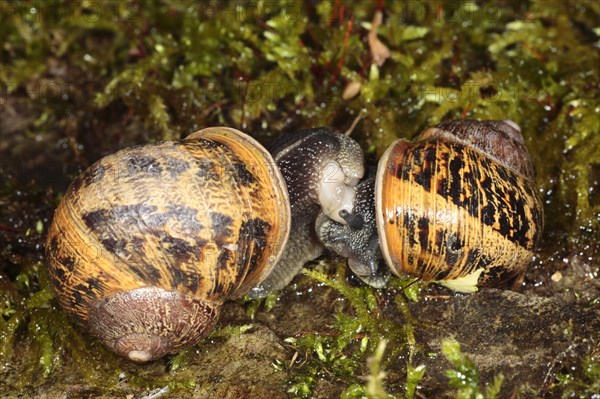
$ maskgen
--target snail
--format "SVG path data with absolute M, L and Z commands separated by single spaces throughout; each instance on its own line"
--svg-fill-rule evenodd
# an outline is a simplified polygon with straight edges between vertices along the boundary
M 369 167 L 363 180 L 360 181 L 356 188 L 355 202 L 353 209 L 353 218 L 361 220 L 357 223 L 349 224 L 342 224 L 330 218 L 322 212 L 317 215 L 314 228 L 319 241 L 329 250 L 347 259 L 348 265 L 354 274 L 370 286 L 377 288 L 384 287 L 390 276 L 389 268 L 385 265 L 381 252 L 375 219 L 374 192 L 374 183 L 376 168 Z
M 518 125 L 511 121 L 480 121 L 461 120 L 443 123 L 428 129 L 411 142 L 400 139 L 389 146 L 379 162 L 376 175 L 360 183 L 359 192 L 364 191 L 370 200 L 358 201 L 353 209 L 355 218 L 363 217 L 361 228 L 341 224 L 321 214 L 317 219 L 315 229 L 322 243 L 328 248 L 348 258 L 350 267 L 378 287 L 385 281 L 384 262 L 395 275 L 412 275 L 426 281 L 435 281 L 461 292 L 475 292 L 478 286 L 499 286 L 519 282 L 531 261 L 543 229 L 543 207 L 535 189 L 533 166 Z
M 153 360 L 195 344 L 215 326 L 223 302 L 244 295 L 252 288 L 252 296 L 257 297 L 286 285 L 306 262 L 319 256 L 325 250 L 314 232 L 314 220 L 320 212 L 340 224 L 351 223 L 356 185 L 363 174 L 363 154 L 357 142 L 343 135 L 332 133 L 325 129 L 310 129 L 283 136 L 271 146 L 273 157 L 258 143 L 244 133 L 228 128 L 208 128 L 192 134 L 182 141 L 132 147 L 101 159 L 73 181 L 57 209 L 48 234 L 46 254 L 50 277 L 62 307 L 111 349 L 123 356 L 138 362 Z
M 267 145 L 285 179 L 290 198 L 292 218 L 292 229 L 289 240 L 280 261 L 267 278 L 251 290 L 250 296 L 256 298 L 264 297 L 269 293 L 286 286 L 308 261 L 315 259 L 324 253 L 325 248 L 315 232 L 315 220 L 320 214 L 341 226 L 351 225 L 357 228 L 361 222 L 353 214 L 357 185 L 364 174 L 364 155 L 358 143 L 346 135 L 333 132 L 326 128 L 313 128 L 280 135 L 275 141 Z
M 56 211 L 47 237 L 46 254 L 49 274 L 60 304 L 71 316 L 116 353 L 137 362 L 153 360 L 195 344 L 214 327 L 224 301 L 242 296 L 267 276 L 281 256 L 290 230 L 291 213 L 285 182 L 269 153 L 253 139 L 239 131 L 228 128 L 207 128 L 191 135 L 181 141 L 132 147 L 102 158 L 73 180 Z

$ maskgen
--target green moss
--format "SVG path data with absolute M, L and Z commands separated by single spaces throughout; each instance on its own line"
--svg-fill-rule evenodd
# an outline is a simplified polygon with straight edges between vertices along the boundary
M 387 343 L 384 339 L 379 343 L 372 357 L 368 359 L 370 375 L 365 385 L 357 384 L 353 384 L 344 390 L 340 396 L 343 399 L 360 399 L 364 398 L 375 399 L 395 399 L 401 396 L 389 394 L 384 387 L 384 381 L 386 376 L 385 372 L 381 370 L 381 365 Z M 414 367 L 410 363 L 407 367 L 407 374 L 404 399 L 413 399 L 418 385 L 425 374 L 425 365 Z
M 16 363 L 22 368 L 18 380 L 14 382 L 13 388 L 25 388 L 35 381 L 41 384 L 45 383 L 56 369 L 66 366 L 72 368 L 88 382 L 94 386 L 101 386 L 109 392 L 116 389 L 122 373 L 128 375 L 128 384 L 132 387 L 154 389 L 169 386 L 171 390 L 191 389 L 194 385 L 194 381 L 178 378 L 173 374 L 159 378 L 142 373 L 130 375 L 122 365 L 123 361 L 97 341 L 73 326 L 72 322 L 57 304 L 43 264 L 38 263 L 25 268 L 15 279 L 18 290 L 1 290 L 5 299 L 2 303 L 0 322 L 0 366 L 5 367 Z M 15 346 L 22 341 L 26 346 L 26 350 L 20 350 L 15 354 Z M 171 368 L 173 372 L 182 365 L 175 359 L 176 367 Z M 65 360 L 69 361 L 70 365 L 65 365 Z
M 404 315 L 405 320 L 402 325 L 383 316 L 380 293 L 368 286 L 352 287 L 345 282 L 346 268 L 342 265 L 337 270 L 335 277 L 331 278 L 319 271 L 306 269 L 303 273 L 332 288 L 339 292 L 352 308 L 352 314 L 340 313 L 336 314 L 334 328 L 332 332 L 308 332 L 298 337 L 292 337 L 285 339 L 295 350 L 306 354 L 307 360 L 301 371 L 295 375 L 293 387 L 295 395 L 301 393 L 309 398 L 313 388 L 319 379 L 332 375 L 350 382 L 354 381 L 343 394 L 347 397 L 358 397 L 367 391 L 380 392 L 367 397 L 381 398 L 381 377 L 376 373 L 373 380 L 364 387 L 356 377 L 370 355 L 374 354 L 376 365 L 370 367 L 378 369 L 380 363 L 386 364 L 389 360 L 408 355 L 407 379 L 410 391 L 414 393 L 414 387 L 423 372 L 422 366 L 412 367 L 412 360 L 415 352 L 419 350 L 414 336 L 413 321 L 402 293 L 402 287 L 410 286 L 409 282 L 394 278 L 387 295 L 392 296 L 399 312 Z M 384 359 L 382 354 L 387 345 L 389 354 Z
M 493 383 L 485 387 L 484 393 L 481 393 L 479 373 L 474 363 L 467 357 L 462 354 L 460 350 L 460 344 L 453 340 L 444 340 L 442 343 L 442 352 L 450 363 L 455 367 L 452 369 L 448 369 L 446 372 L 450 385 L 457 389 L 456 394 L 456 399 L 494 399 L 498 397 L 504 377 L 500 374 L 495 377 Z
M 392 342 L 404 342 L 405 338 L 402 326 L 397 325 L 391 321 L 381 317 L 379 313 L 378 301 L 373 288 L 364 285 L 359 287 L 351 287 L 346 284 L 342 278 L 344 269 L 338 269 L 338 278 L 334 279 L 330 279 L 324 274 L 315 270 L 306 269 L 302 272 L 320 282 L 337 290 L 350 304 L 356 315 L 350 317 L 342 315 L 337 317 L 338 325 L 341 331 L 341 341 L 337 346 L 343 346 L 346 340 L 349 335 L 367 333 L 370 339 L 372 347 L 376 347 L 378 343 L 382 338 Z
M 579 367 L 573 369 L 568 372 L 562 372 L 557 374 L 554 381 L 548 389 L 556 394 L 559 398 L 592 398 L 600 392 L 600 363 L 598 353 L 594 353 L 583 358 Z

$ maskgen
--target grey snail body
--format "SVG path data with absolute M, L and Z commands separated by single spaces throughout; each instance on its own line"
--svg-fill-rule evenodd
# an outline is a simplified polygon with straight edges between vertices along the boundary
M 351 222 L 356 192 L 356 186 L 364 174 L 364 157 L 359 145 L 352 139 L 324 128 L 314 128 L 283 135 L 268 147 L 285 179 L 290 199 L 292 218 L 292 228 L 289 241 L 277 266 L 267 278 L 250 292 L 251 297 L 262 297 L 287 285 L 301 269 L 305 263 L 318 257 L 323 253 L 324 247 L 318 238 L 314 228 L 315 220 L 320 213 L 342 226 Z

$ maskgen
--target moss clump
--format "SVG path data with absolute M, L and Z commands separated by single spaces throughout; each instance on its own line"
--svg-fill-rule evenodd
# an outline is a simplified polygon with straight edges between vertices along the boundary
M 486 387 L 483 394 L 480 389 L 480 380 L 478 370 L 472 361 L 461 353 L 459 343 L 453 340 L 444 340 L 442 343 L 442 352 L 450 363 L 455 367 L 452 369 L 448 369 L 446 372 L 450 385 L 457 389 L 456 396 L 457 399 L 494 399 L 498 397 L 504 377 L 500 374 L 495 377 L 492 384 Z
M 582 359 L 580 368 L 577 373 L 571 372 L 558 373 L 553 384 L 549 387 L 549 391 L 554 392 L 561 398 L 584 398 L 593 397 L 600 392 L 600 361 L 597 353 L 594 353 Z
M 286 342 L 296 351 L 305 355 L 302 365 L 293 378 L 290 392 L 298 397 L 312 397 L 315 384 L 321 379 L 330 378 L 343 379 L 346 383 L 352 382 L 343 395 L 348 398 L 357 397 L 370 389 L 379 390 L 378 386 L 382 383 L 382 376 L 376 377 L 367 386 L 363 386 L 357 376 L 361 375 L 360 370 L 364 367 L 365 359 L 374 352 L 377 365 L 372 367 L 378 368 L 380 363 L 386 366 L 391 359 L 407 358 L 407 377 L 411 384 L 416 383 L 418 375 L 423 371 L 422 366 L 412 367 L 413 354 L 418 350 L 413 331 L 413 321 L 406 305 L 402 287 L 409 287 L 405 290 L 412 292 L 413 285 L 407 280 L 394 279 L 388 290 L 378 292 L 369 286 L 351 287 L 346 283 L 345 266 L 340 264 L 333 279 L 318 270 L 303 270 L 304 274 L 339 292 L 348 303 L 352 312 L 336 313 L 334 327 L 328 332 L 307 332 L 299 336 L 287 338 Z M 397 305 L 397 312 L 404 315 L 404 322 L 400 324 L 383 316 L 382 312 L 388 303 Z M 382 362 L 383 352 L 388 345 L 388 354 Z
M 161 378 L 152 377 L 146 373 L 132 374 L 119 358 L 95 340 L 72 325 L 66 314 L 58 307 L 43 264 L 37 263 L 23 269 L 16 279 L 18 283 L 16 291 L 10 287 L 3 292 L 0 322 L 0 372 L 6 372 L 16 364 L 20 366 L 19 378 L 7 385 L 13 389 L 24 389 L 34 381 L 43 384 L 47 382 L 54 371 L 63 368 L 74 368 L 90 385 L 103 387 L 108 392 L 118 392 L 117 384 L 127 377 L 127 388 L 157 389 L 167 386 L 173 391 L 194 387 L 194 380 L 179 379 L 174 373 L 181 365 L 175 357 L 171 368 L 172 374 Z M 26 346 L 15 354 L 15 348 L 17 344 Z M 28 294 L 29 289 L 34 293 Z
M 17 360 L 15 352 L 16 341 L 20 341 L 23 330 L 27 332 L 25 340 L 28 349 L 18 353 L 18 362 L 25 366 L 15 386 L 22 387 L 34 380 L 44 381 L 55 369 L 63 366 L 65 351 L 79 364 L 79 370 L 89 380 L 97 383 L 104 382 L 108 386 L 116 384 L 117 378 L 115 363 L 111 356 L 104 349 L 94 345 L 90 346 L 88 341 L 78 332 L 74 330 L 65 313 L 57 307 L 51 287 L 43 264 L 38 263 L 23 269 L 15 279 L 19 284 L 0 310 L 4 316 L 0 320 L 0 330 L 2 335 L 0 341 L 0 365 L 7 367 Z M 100 369 L 88 361 L 91 357 L 103 362 Z

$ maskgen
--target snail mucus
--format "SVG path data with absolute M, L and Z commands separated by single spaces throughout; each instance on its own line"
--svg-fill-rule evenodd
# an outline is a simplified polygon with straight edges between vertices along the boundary
M 61 305 L 71 316 L 116 353 L 138 362 L 153 360 L 195 344 L 215 326 L 223 302 L 247 294 L 258 298 L 287 285 L 307 261 L 317 258 L 327 249 L 347 258 L 350 268 L 364 281 L 376 287 L 384 286 L 390 271 L 396 275 L 409 274 L 427 281 L 439 281 L 456 290 L 470 292 L 483 285 L 496 285 L 520 278 L 529 263 L 542 231 L 542 207 L 533 184 L 533 169 L 518 126 L 510 121 L 452 121 L 427 130 L 412 142 L 398 140 L 387 149 L 376 170 L 365 169 L 363 152 L 353 139 L 322 127 L 282 135 L 266 149 L 244 133 L 228 128 L 210 128 L 194 133 L 183 140 L 128 148 L 99 160 L 73 181 L 56 211 L 47 239 L 46 252 L 49 274 Z
M 299 154 L 289 166 L 303 171 L 290 191 L 293 201 L 291 205 L 285 181 L 274 159 L 264 147 L 247 135 L 234 129 L 218 127 L 201 130 L 180 141 L 131 147 L 102 158 L 73 180 L 56 210 L 46 241 L 46 256 L 50 278 L 60 304 L 67 313 L 115 352 L 138 363 L 153 360 L 195 344 L 215 326 L 224 301 L 242 296 L 270 276 L 261 287 L 282 288 L 306 261 L 320 254 L 324 248 L 307 238 L 318 212 L 322 211 L 337 222 L 343 223 L 351 214 L 355 187 L 363 172 L 362 153 L 357 143 L 341 135 L 333 135 L 321 128 L 298 132 L 295 139 L 276 149 L 277 158 L 290 160 L 289 153 Z M 332 173 L 336 184 L 322 184 L 324 173 Z M 290 276 L 281 278 L 281 270 L 286 271 Z M 290 234 L 292 221 L 298 225 Z M 286 246 L 289 235 L 294 242 Z

